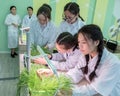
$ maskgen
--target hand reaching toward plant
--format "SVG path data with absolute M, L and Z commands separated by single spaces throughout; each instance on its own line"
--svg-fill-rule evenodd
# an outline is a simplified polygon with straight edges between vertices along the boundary
M 47 63 L 45 59 L 46 58 L 41 57 L 40 58 L 34 59 L 33 62 L 37 64 L 41 64 L 46 65 Z
M 39 69 L 37 70 L 37 74 L 39 77 L 43 76 L 47 77 L 52 76 L 54 75 L 52 70 L 50 69 Z

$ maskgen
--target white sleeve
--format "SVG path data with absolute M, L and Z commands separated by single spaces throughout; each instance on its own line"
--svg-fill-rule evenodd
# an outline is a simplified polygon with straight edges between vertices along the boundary
M 63 61 L 64 62 L 55 61 L 51 61 L 57 70 L 63 71 L 67 71 L 75 66 L 73 66 L 73 65 L 66 61 L 65 62 Z
M 117 62 L 117 63 L 114 62 L 117 60 L 113 59 L 116 60 L 113 62 L 112 63 L 114 64 L 111 64 L 107 62 L 106 63 L 103 67 L 99 70 L 100 72 L 99 76 L 96 78 L 95 78 L 94 82 L 91 83 L 92 86 L 96 91 L 104 96 L 108 96 L 112 91 L 115 87 L 117 83 L 120 79 L 120 75 L 119 77 L 120 73 L 120 70 L 119 72 L 120 68 L 120 63 Z M 110 60 L 109 61 L 110 63 Z
M 55 46 L 55 44 L 57 36 L 57 27 L 53 25 L 50 31 L 52 31 L 50 33 L 52 34 L 49 41 L 48 41 L 47 45 L 49 49 L 53 49 Z
M 52 59 L 50 60 L 57 61 L 61 61 L 65 60 L 65 58 L 63 54 L 59 53 L 56 53 L 52 54 Z
M 77 88 L 73 89 L 73 96 L 78 96 L 78 94 L 81 96 L 90 96 L 94 95 L 98 93 L 102 95 L 103 96 L 109 96 L 112 91 L 115 87 L 117 83 L 120 79 L 120 77 L 118 75 L 120 74 L 119 70 L 120 66 L 118 63 L 114 64 L 116 63 L 112 64 L 114 65 L 106 64 L 103 66 L 102 67 L 99 71 L 99 75 L 96 77 L 95 78 L 92 82 L 90 82 L 92 83 L 86 86 L 81 86 Z
M 72 79 L 73 83 L 79 83 L 84 77 L 84 75 L 81 69 L 81 68 L 85 67 L 86 61 L 85 63 L 85 59 L 83 55 L 81 55 L 79 60 L 75 67 L 74 68 L 69 70 L 66 74 L 66 75 Z
M 77 54 L 75 51 L 74 54 L 70 55 L 65 61 L 53 61 L 53 63 L 56 68 L 57 69 L 63 71 L 68 71 L 70 69 L 75 67 L 80 60 L 81 59 L 80 56 L 81 58 L 81 53 L 79 51 L 79 54 L 77 50 Z
M 9 26 L 10 24 L 11 26 L 12 22 L 10 16 L 11 15 L 7 15 L 6 19 L 5 20 L 5 24 Z
M 84 77 L 84 75 L 81 69 L 80 70 L 77 66 L 74 68 L 69 70 L 66 74 L 66 76 L 70 78 L 71 79 L 73 83 L 79 83 Z
M 77 87 L 73 88 L 72 96 L 93 96 L 93 94 L 96 95 L 97 93 L 93 88 L 92 86 L 87 84 L 88 85 L 84 85 L 81 87 Z

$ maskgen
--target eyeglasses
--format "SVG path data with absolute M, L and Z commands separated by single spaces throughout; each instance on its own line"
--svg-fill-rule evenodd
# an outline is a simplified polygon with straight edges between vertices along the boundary
M 67 17 L 64 15 L 62 15 L 63 20 L 68 21 L 66 22 L 70 22 L 77 16 L 75 15 L 72 17 Z

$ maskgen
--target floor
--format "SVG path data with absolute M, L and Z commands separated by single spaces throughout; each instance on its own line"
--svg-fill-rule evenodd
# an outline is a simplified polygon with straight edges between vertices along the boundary
M 11 58 L 9 53 L 3 53 L 5 54 L 1 53 L 0 54 L 0 96 L 16 96 L 17 90 L 17 85 L 19 73 L 19 59 L 17 55 L 16 58 Z

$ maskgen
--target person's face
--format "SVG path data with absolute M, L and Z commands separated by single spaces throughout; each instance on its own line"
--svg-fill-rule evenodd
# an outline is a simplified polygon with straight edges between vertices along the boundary
M 42 25 L 44 25 L 48 23 L 49 19 L 44 16 L 43 14 L 39 14 L 37 18 L 38 18 L 39 23 Z
M 91 55 L 95 53 L 97 53 L 97 47 L 99 43 L 99 41 L 93 41 L 92 39 L 88 39 L 86 40 L 84 36 L 82 35 L 84 34 L 79 33 L 78 38 L 78 43 L 80 51 L 85 55 L 90 54 Z
M 29 15 L 32 15 L 33 14 L 33 10 L 30 8 L 27 9 Z
M 63 54 L 68 52 L 68 50 L 66 50 L 64 45 L 60 45 L 56 43 L 56 45 L 55 45 L 58 52 Z
M 11 9 L 11 13 L 15 15 L 16 13 L 16 8 L 14 7 Z
M 73 14 L 67 10 L 64 12 L 64 17 L 63 17 L 67 22 L 71 24 L 75 22 L 78 17 L 78 15 L 75 15 Z

